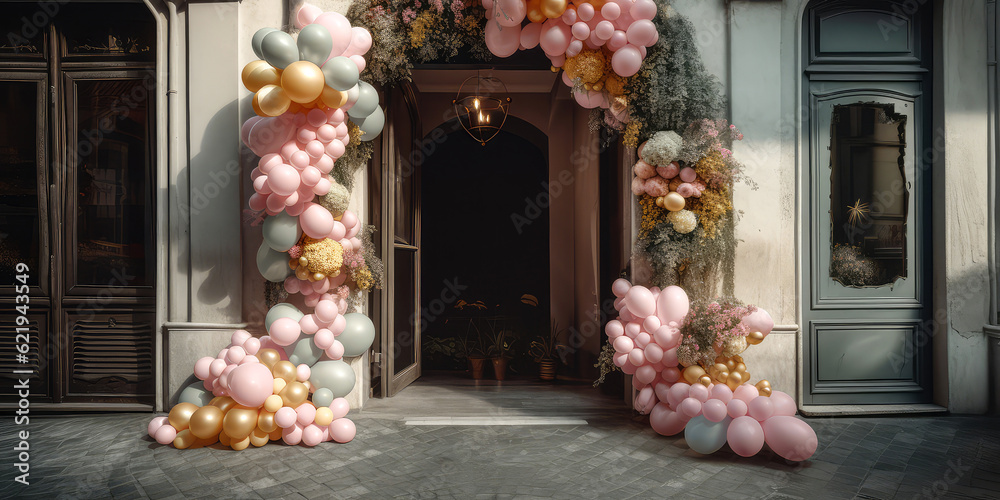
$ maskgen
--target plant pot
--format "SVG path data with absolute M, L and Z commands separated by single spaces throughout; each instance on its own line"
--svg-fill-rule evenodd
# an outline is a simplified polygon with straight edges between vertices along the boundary
M 556 373 L 556 363 L 553 359 L 549 358 L 543 358 L 540 362 L 540 366 L 539 379 L 546 381 L 551 381 L 555 379 Z
M 494 369 L 495 376 L 496 380 L 500 381 L 504 381 L 506 377 L 507 366 L 510 358 L 502 357 L 497 358 L 492 358 L 492 362 Z
M 474 380 L 479 380 L 483 378 L 483 374 L 485 366 L 485 358 L 479 357 L 470 357 L 467 358 L 471 375 Z

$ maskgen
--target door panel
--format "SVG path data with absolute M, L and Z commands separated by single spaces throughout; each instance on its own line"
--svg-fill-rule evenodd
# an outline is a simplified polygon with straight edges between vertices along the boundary
M 930 337 L 925 330 L 929 296 L 926 263 L 930 262 L 927 240 L 929 218 L 927 214 L 926 175 L 918 160 L 926 130 L 921 112 L 924 106 L 921 82 L 826 82 L 810 82 L 811 117 L 809 139 L 810 143 L 808 256 L 803 287 L 810 295 L 805 311 L 804 361 L 808 382 L 804 391 L 804 404 L 870 404 L 930 402 Z
M 382 332 L 380 344 L 384 361 L 381 366 L 382 396 L 393 396 L 421 375 L 420 258 L 420 187 L 419 154 L 413 154 L 423 136 L 416 104 L 417 96 L 416 88 L 408 81 L 389 91 L 386 100 L 387 124 L 382 137 L 382 158 L 386 159 L 381 174 L 381 216 L 382 252 L 386 273 L 387 289 L 381 293 Z

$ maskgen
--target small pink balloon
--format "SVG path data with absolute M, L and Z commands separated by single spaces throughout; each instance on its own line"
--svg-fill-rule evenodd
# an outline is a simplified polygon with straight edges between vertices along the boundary
M 302 427 L 295 424 L 291 426 L 283 429 L 282 434 L 282 438 L 285 443 L 292 446 L 297 445 L 301 442 L 303 431 Z
M 620 298 L 625 296 L 631 287 L 631 284 L 626 279 L 619 278 L 613 282 L 612 287 L 612 291 L 615 296 Z
M 630 10 L 630 16 L 635 20 L 651 20 L 656 16 L 657 6 L 653 0 L 636 0 Z
M 252 337 L 252 336 L 248 331 L 241 329 L 235 330 L 231 336 L 231 345 L 237 346 L 242 344 L 248 339 Z
M 569 44 L 572 39 L 572 35 L 570 26 L 562 22 L 561 19 L 549 19 L 544 22 L 542 27 L 539 44 L 545 53 L 550 56 L 559 55 L 565 53 Z
M 773 415 L 774 411 L 773 403 L 769 397 L 758 397 L 751 400 L 748 405 L 748 415 L 759 421 L 763 421 L 769 418 Z
M 607 41 L 611 39 L 615 31 L 613 24 L 609 21 L 606 20 L 599 22 L 594 30 L 596 37 L 603 41 Z M 606 7 L 610 5 L 617 5 L 612 3 L 609 3 L 604 6 Z
M 260 351 L 261 345 L 259 339 L 252 337 L 243 342 L 243 347 L 248 355 L 255 355 Z
M 345 153 L 346 149 L 343 141 L 337 139 L 335 139 L 325 146 L 325 153 L 334 159 L 340 158 Z
M 334 219 L 330 212 L 322 206 L 311 202 L 299 217 L 299 222 L 303 232 L 310 237 L 315 238 L 325 238 L 333 228 Z
M 699 383 L 690 386 L 689 392 L 689 396 L 694 398 L 703 403 L 709 399 L 709 389 L 705 386 Z
M 152 418 L 147 427 L 147 432 L 150 437 L 155 439 L 155 433 L 158 429 L 164 425 L 168 424 L 168 417 L 164 416 L 160 416 Z
M 727 411 L 729 416 L 734 419 L 743 416 L 747 414 L 748 410 L 747 404 L 743 401 L 739 399 L 732 399 L 727 405 Z
M 658 402 L 652 387 L 646 386 L 640 390 L 633 401 L 633 408 L 642 415 L 649 414 Z
M 307 425 L 303 428 L 302 433 L 301 444 L 310 447 L 316 446 L 324 441 L 325 437 L 325 432 L 319 427 L 315 425 Z
M 629 44 L 614 52 L 612 59 L 612 68 L 619 76 L 626 77 L 632 76 L 639 71 L 643 59 L 641 54 L 636 46 Z
M 226 358 L 227 362 L 232 363 L 239 363 L 246 355 L 246 351 L 240 346 L 234 346 L 229 349 Z
M 372 37 L 370 33 L 367 29 L 360 27 L 351 27 L 351 39 L 350 44 L 344 52 L 349 58 L 352 55 L 365 55 L 370 49 L 372 45 Z
M 641 327 L 638 321 L 633 321 L 625 324 L 625 335 L 629 338 L 634 340 L 638 336 L 641 331 Z
M 618 353 L 628 353 L 634 348 L 634 344 L 632 340 L 626 336 L 622 336 L 615 340 L 613 346 Z
M 301 332 L 301 328 L 298 322 L 290 318 L 280 318 L 271 323 L 269 334 L 273 342 L 282 347 L 290 345 L 298 339 Z
M 603 18 L 609 21 L 613 21 L 617 19 L 621 14 L 621 8 L 617 3 L 613 2 L 608 2 L 604 4 L 601 10 L 601 14 Z
M 317 323 L 316 318 L 314 314 L 306 314 L 298 321 L 303 334 L 311 335 L 317 332 L 320 328 Z
M 287 428 L 292 427 L 295 423 L 298 415 L 295 409 L 286 406 L 279 409 L 275 414 L 274 419 L 277 425 L 282 428 Z
M 305 151 L 309 157 L 310 161 L 314 161 L 318 159 L 325 154 L 325 146 L 322 142 L 316 139 L 310 141 L 306 144 Z
M 210 375 L 213 377 L 219 377 L 228 365 L 225 360 L 221 359 L 214 359 L 210 365 Z
M 585 22 L 590 21 L 594 16 L 596 12 L 594 6 L 591 4 L 581 4 L 577 6 L 577 14 L 579 19 Z
M 702 411 L 702 403 L 694 397 L 688 397 L 680 402 L 678 406 L 678 411 L 691 418 L 698 416 Z
M 626 46 L 628 43 L 627 35 L 625 31 L 621 30 L 616 30 L 607 41 L 607 45 L 610 50 L 616 51 Z
M 679 368 L 667 366 L 669 367 L 665 367 L 661 373 L 661 378 L 668 383 L 673 383 L 679 380 L 681 375 Z
M 727 441 L 731 449 L 738 455 L 744 457 L 749 457 L 758 453 L 762 448 L 765 441 L 765 435 L 762 426 L 750 416 L 741 416 L 734 419 L 730 424 L 727 430 Z
M 649 384 L 655 381 L 657 377 L 657 373 L 655 369 L 649 364 L 645 364 L 637 368 L 635 376 L 638 380 L 644 384 Z
M 339 311 L 333 300 L 322 300 L 317 305 L 314 312 L 316 319 L 323 324 L 328 324 L 334 321 L 339 313 Z
M 343 344 L 338 340 L 334 339 L 333 343 L 324 351 L 327 356 L 332 360 L 338 360 L 343 358 L 345 352 L 345 348 Z
M 305 382 L 309 380 L 311 374 L 311 370 L 309 366 L 303 363 L 304 364 L 299 364 L 296 368 L 296 379 L 300 382 Z
M 333 413 L 333 418 L 337 419 L 346 417 L 350 409 L 350 405 L 346 399 L 342 397 L 334 399 L 331 403 L 329 407 Z
M 300 29 L 305 26 L 314 22 L 316 18 L 322 14 L 322 9 L 314 5 L 305 2 L 296 13 L 295 22 L 296 27 Z
M 628 28 L 626 32 L 627 38 L 629 43 L 638 47 L 644 47 L 652 45 L 657 33 L 655 26 L 650 20 L 636 20 Z
M 215 358 L 210 357 L 206 356 L 199 359 L 195 364 L 193 372 L 196 377 L 200 380 L 204 380 L 211 375 L 210 371 L 210 367 Z
M 755 386 L 747 384 L 741 384 L 734 392 L 734 398 L 739 399 L 743 401 L 748 404 L 755 398 L 759 397 L 759 392 Z
M 571 25 L 576 22 L 578 18 L 577 11 L 574 9 L 567 8 L 564 12 L 560 19 L 567 25 Z
M 168 423 L 163 425 L 157 429 L 153 437 L 160 445 L 167 445 L 173 442 L 176 437 L 177 433 L 176 429 Z
M 229 383 L 229 377 L 234 370 L 239 366 L 235 364 L 229 364 L 223 371 L 218 378 L 217 382 L 224 390 L 231 391 Z
M 647 333 L 643 331 L 637 334 L 634 340 L 635 346 L 638 348 L 643 349 L 651 343 L 651 336 Z
M 322 196 L 328 193 L 332 185 L 331 180 L 327 177 L 323 177 L 325 178 L 321 178 L 313 188 L 313 192 L 317 195 Z
M 663 349 L 659 345 L 655 343 L 648 343 L 644 348 L 644 354 L 647 361 L 651 363 L 661 363 L 664 353 Z
M 356 426 L 352 421 L 346 418 L 338 418 L 331 423 L 328 429 L 329 434 L 334 441 L 340 443 L 347 443 L 354 439 L 356 435 Z
M 590 35 L 591 30 L 587 23 L 580 21 L 577 22 L 572 25 L 572 33 L 575 38 L 579 40 L 586 40 Z
M 661 323 L 658 317 L 654 315 L 648 315 L 643 322 L 643 329 L 647 332 L 655 332 L 661 327 Z
M 583 41 L 575 39 L 569 43 L 565 53 L 566 57 L 573 57 L 579 54 L 583 50 L 584 46 Z
M 712 422 L 719 422 L 726 418 L 727 414 L 727 406 L 722 401 L 715 399 L 711 399 L 704 402 L 702 406 L 702 411 L 706 419 Z
M 661 361 L 664 365 L 668 367 L 674 367 L 678 366 L 679 362 L 677 353 L 677 349 L 678 348 L 674 347 L 669 349 L 664 350 L 664 354 Z
M 627 357 L 625 362 L 621 367 L 624 374 L 630 375 L 634 375 L 637 369 L 635 365 L 629 362 Z M 638 380 L 634 380 L 634 382 L 638 382 Z
M 697 175 L 694 169 L 690 167 L 685 167 L 680 170 L 679 174 L 680 178 L 683 182 L 690 183 L 695 180 Z
M 725 404 L 727 404 L 733 399 L 733 394 L 731 390 L 724 384 L 714 384 L 711 390 L 711 398 L 719 400 Z
M 605 327 L 605 332 L 612 341 L 618 337 L 624 334 L 624 327 L 619 320 L 611 320 Z
M 637 347 L 630 350 L 628 359 L 631 363 L 637 367 L 642 366 L 645 362 L 645 357 L 642 349 Z
M 310 403 L 304 403 L 295 408 L 296 416 L 296 423 L 302 426 L 306 426 L 314 422 L 316 414 L 316 407 Z
M 673 411 L 666 405 L 661 403 L 656 405 L 650 413 L 650 424 L 654 431 L 661 435 L 668 436 L 672 436 L 677 434 L 682 431 L 690 418 L 680 412 Z
M 329 329 L 324 328 L 318 330 L 315 334 L 313 341 L 317 348 L 324 350 L 328 349 L 332 345 L 335 340 L 335 336 L 333 334 Z
M 680 340 L 680 334 L 678 329 L 665 325 L 663 325 L 654 331 L 653 340 L 663 348 L 666 349 L 672 348 L 677 346 Z
M 804 461 L 811 457 L 815 452 L 818 445 L 817 437 L 814 430 L 806 423 L 792 416 L 773 416 L 764 421 L 762 425 L 766 442 L 771 449 L 780 456 L 786 459 L 796 461 Z
M 363 72 L 367 66 L 367 63 L 365 59 L 362 55 L 355 54 L 348 56 L 351 61 L 354 62 L 358 69 L 359 73 Z
M 620 368 L 624 366 L 627 362 L 628 356 L 628 352 L 621 353 L 617 353 L 613 355 L 613 361 L 616 366 Z
M 336 130 L 334 126 L 326 123 L 318 127 L 316 134 L 319 140 L 324 143 L 328 143 L 337 138 Z
M 294 192 L 298 189 L 300 182 L 299 174 L 295 168 L 290 165 L 282 164 L 271 169 L 270 173 L 266 176 L 268 185 L 273 192 L 282 196 L 287 196 Z

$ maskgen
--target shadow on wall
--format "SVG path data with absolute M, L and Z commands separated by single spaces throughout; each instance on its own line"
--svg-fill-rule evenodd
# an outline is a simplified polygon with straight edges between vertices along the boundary
M 525 198 L 533 196 L 549 177 L 544 134 L 532 141 L 508 131 L 506 126 L 498 135 L 484 146 L 475 141 L 462 129 L 449 133 L 441 145 L 421 166 L 421 231 L 422 254 L 421 287 L 425 338 L 463 337 L 472 318 L 500 318 L 500 325 L 514 334 L 512 369 L 521 373 L 534 371 L 536 367 L 526 352 L 534 337 L 547 334 L 549 327 L 549 223 L 547 207 L 531 225 L 518 225 L 511 215 L 523 213 Z M 456 369 L 464 367 L 464 359 L 458 360 L 426 353 L 425 369 Z M 442 291 L 459 288 L 459 294 L 446 294 Z M 462 287 L 448 287 L 455 282 Z

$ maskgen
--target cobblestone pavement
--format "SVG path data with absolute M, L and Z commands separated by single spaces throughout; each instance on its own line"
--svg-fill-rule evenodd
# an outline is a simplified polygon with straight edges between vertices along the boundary
M 766 450 L 751 458 L 739 458 L 726 447 L 710 457 L 691 452 L 680 435 L 670 438 L 655 435 L 644 419 L 620 409 L 587 415 L 587 425 L 543 426 L 496 425 L 482 426 L 415 426 L 377 412 L 351 412 L 359 430 L 355 440 L 347 444 L 324 443 L 314 449 L 275 443 L 239 452 L 210 448 L 179 450 L 157 444 L 145 435 L 149 414 L 47 417 L 30 420 L 30 487 L 13 483 L 13 424 L 6 417 L 0 424 L 3 446 L 0 498 L 409 498 L 657 498 L 724 499 L 755 498 L 786 499 L 845 498 L 1000 498 L 1000 419 L 988 417 L 938 416 L 806 419 L 818 433 L 820 446 L 814 458 L 804 463 L 790 463 Z

